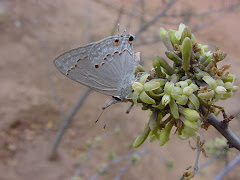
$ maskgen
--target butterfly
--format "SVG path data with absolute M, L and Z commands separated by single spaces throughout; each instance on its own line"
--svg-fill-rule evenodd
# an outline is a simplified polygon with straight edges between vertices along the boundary
M 122 34 L 120 35 L 110 36 L 96 42 L 93 42 L 87 45 L 65 52 L 59 56 L 53 61 L 57 69 L 64 75 L 75 81 L 80 83 L 92 89 L 104 94 L 112 96 L 115 100 L 120 101 L 127 99 L 131 99 L 132 85 L 135 80 L 135 76 L 134 74 L 140 61 L 140 52 L 134 53 L 132 44 L 134 40 L 134 36 L 130 34 Z

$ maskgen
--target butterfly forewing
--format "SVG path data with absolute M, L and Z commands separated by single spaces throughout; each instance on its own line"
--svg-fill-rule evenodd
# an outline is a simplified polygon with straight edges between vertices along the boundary
M 134 80 L 134 73 L 137 66 L 138 62 L 134 61 L 134 54 L 131 45 L 128 40 L 130 35 L 124 35 L 122 36 L 112 36 L 86 46 L 71 50 L 59 56 L 54 62 L 58 70 L 68 77 L 74 80 L 95 90 L 105 94 L 122 98 L 129 96 L 132 81 Z

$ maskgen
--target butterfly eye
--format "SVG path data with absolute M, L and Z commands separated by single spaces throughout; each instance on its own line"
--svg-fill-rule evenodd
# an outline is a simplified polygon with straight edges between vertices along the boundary
M 118 45 L 120 41 L 119 39 L 115 39 L 114 41 L 114 45 Z
M 132 37 L 131 35 L 128 40 L 130 42 L 132 42 L 134 39 L 133 35 Z

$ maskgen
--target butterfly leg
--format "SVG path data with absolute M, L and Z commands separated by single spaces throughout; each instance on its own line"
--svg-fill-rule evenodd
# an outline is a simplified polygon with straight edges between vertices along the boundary
M 129 113 L 133 107 L 134 105 L 133 101 L 128 109 L 127 108 L 126 114 L 130 114 Z

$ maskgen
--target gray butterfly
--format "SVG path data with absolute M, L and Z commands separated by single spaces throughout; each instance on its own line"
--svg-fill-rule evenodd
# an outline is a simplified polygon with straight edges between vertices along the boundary
M 88 45 L 73 49 L 62 54 L 53 61 L 57 69 L 66 76 L 73 80 L 78 82 L 103 94 L 110 95 L 119 100 L 130 99 L 132 90 L 131 86 L 135 79 L 135 72 L 140 60 L 140 52 L 134 54 L 132 44 L 134 38 L 131 34 L 126 35 L 122 34 L 123 35 L 110 36 L 99 41 L 88 44 Z

